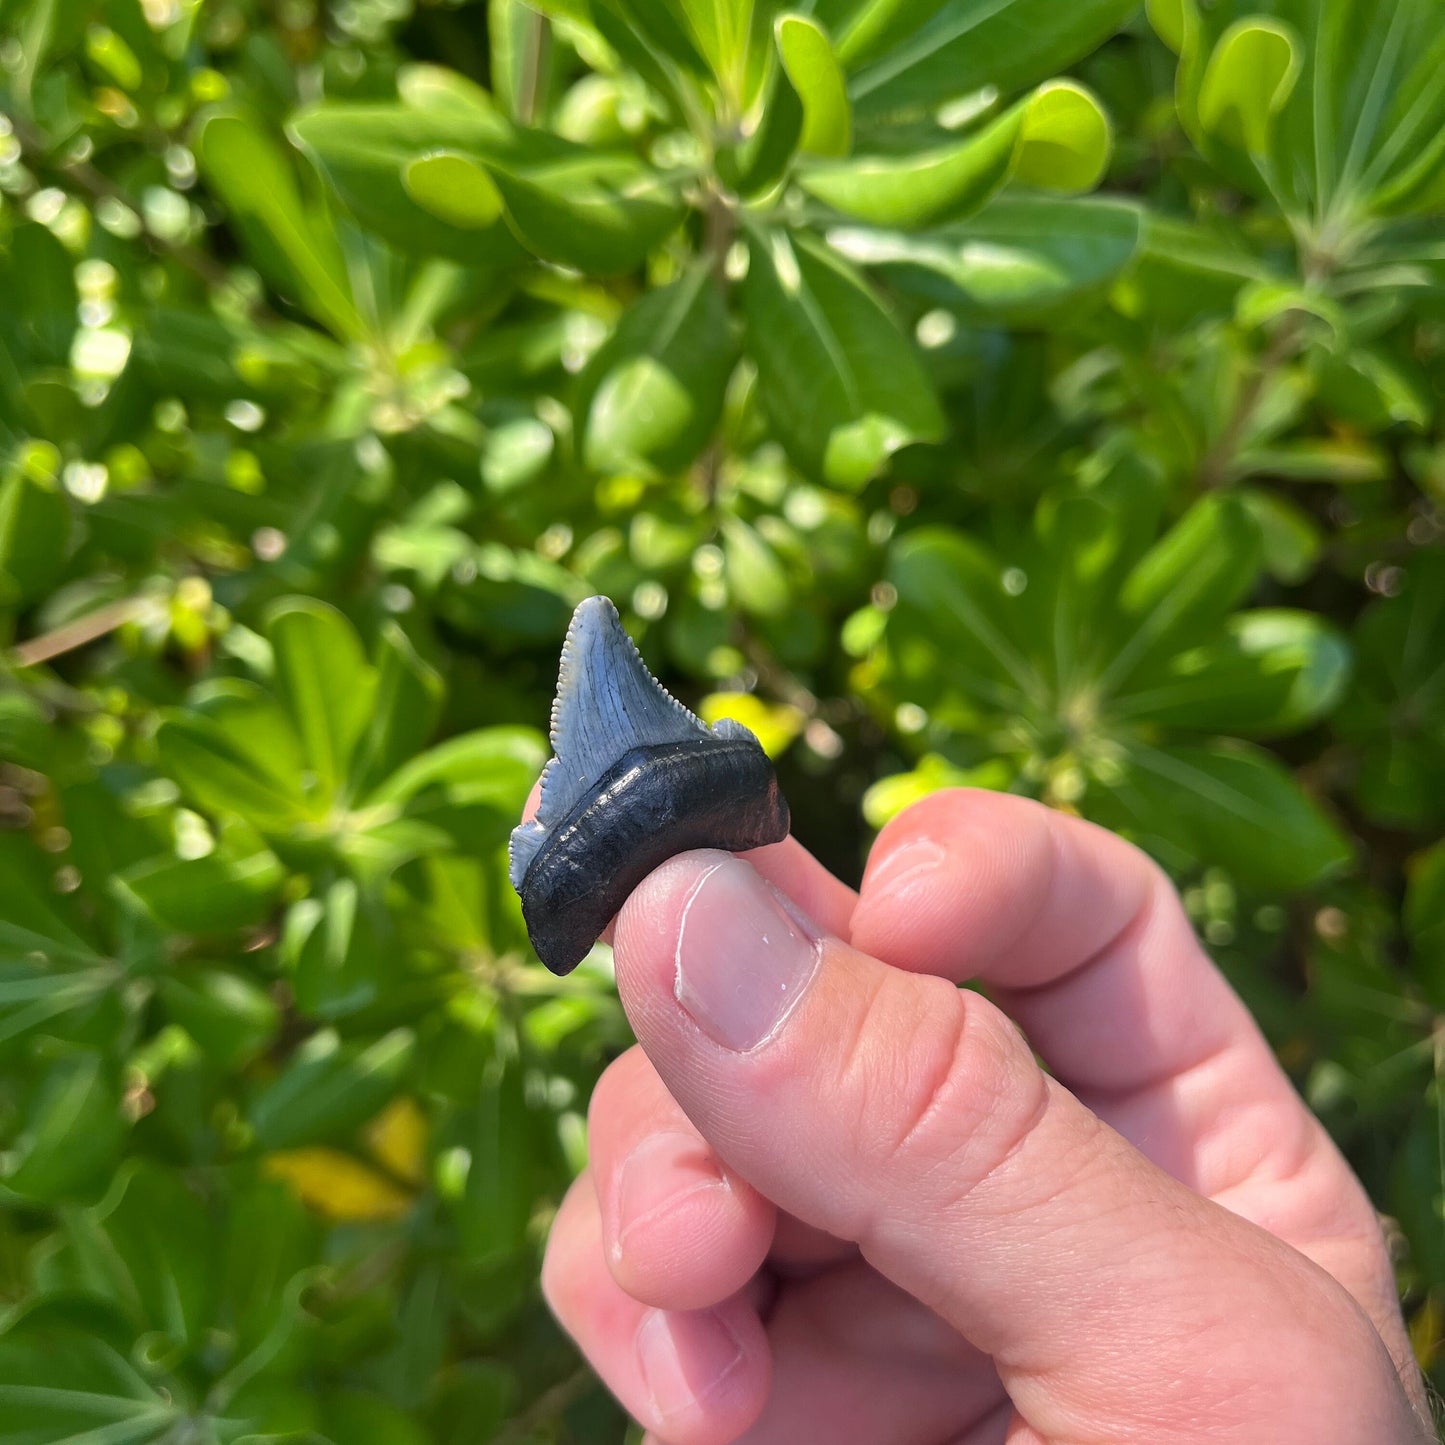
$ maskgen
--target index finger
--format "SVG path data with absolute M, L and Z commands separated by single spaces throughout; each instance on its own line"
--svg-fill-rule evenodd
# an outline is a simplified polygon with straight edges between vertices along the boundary
M 1377 1216 L 1358 1180 L 1289 1081 L 1248 1010 L 1200 945 L 1171 881 L 1143 852 L 1103 828 L 1018 797 L 972 790 L 947 790 L 922 801 L 883 829 L 870 860 L 852 922 L 853 945 L 899 967 L 985 983 L 1059 1078 L 1098 1115 L 1175 1178 L 1292 1244 L 1336 1277 L 1370 1314 L 1407 1381 L 1416 1377 Z

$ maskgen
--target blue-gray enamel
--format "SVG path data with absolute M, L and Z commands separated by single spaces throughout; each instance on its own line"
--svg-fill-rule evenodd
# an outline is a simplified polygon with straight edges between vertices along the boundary
M 609 600 L 597 596 L 582 603 L 574 614 L 564 646 L 550 729 L 555 756 L 544 772 L 537 815 L 512 833 L 511 872 L 534 949 L 552 972 L 565 975 L 580 962 L 633 889 L 656 867 L 676 853 L 702 847 L 739 851 L 786 838 L 790 817 L 770 761 L 750 731 L 729 720 L 710 728 L 667 694 L 649 674 Z

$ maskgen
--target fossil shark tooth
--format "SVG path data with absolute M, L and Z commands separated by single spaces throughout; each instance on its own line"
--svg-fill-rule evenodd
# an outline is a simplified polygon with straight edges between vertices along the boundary
M 509 870 L 536 953 L 555 974 L 567 974 L 578 964 L 636 886 L 657 866 L 679 852 L 702 847 L 739 851 L 780 841 L 789 833 L 789 812 L 770 762 L 754 735 L 739 723 L 723 719 L 711 728 L 668 694 L 650 674 L 607 597 L 583 600 L 573 615 L 564 641 L 550 728 L 554 755 L 543 772 L 537 814 L 511 833 Z

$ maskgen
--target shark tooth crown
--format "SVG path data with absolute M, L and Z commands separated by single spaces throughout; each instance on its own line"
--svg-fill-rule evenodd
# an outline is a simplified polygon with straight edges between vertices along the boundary
M 770 763 L 751 731 L 728 719 L 711 727 L 669 695 L 649 672 L 610 600 L 598 595 L 582 602 L 573 615 L 564 642 L 549 729 L 554 756 L 543 772 L 536 816 L 513 830 L 509 858 L 510 879 L 521 897 L 530 937 L 541 959 L 558 974 L 574 968 L 638 882 L 668 857 L 694 847 L 719 847 L 734 851 L 779 841 L 788 834 L 789 817 Z

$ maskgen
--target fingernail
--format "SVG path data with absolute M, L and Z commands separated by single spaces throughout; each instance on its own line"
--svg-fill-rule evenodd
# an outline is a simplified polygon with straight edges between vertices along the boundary
M 900 891 L 918 877 L 937 870 L 947 857 L 944 848 L 932 839 L 918 838 L 890 851 L 876 870 L 871 869 L 866 873 L 863 888 L 865 894 L 882 896 Z
M 657 1416 L 666 1419 L 696 1405 L 717 1387 L 743 1361 L 743 1347 L 715 1311 L 677 1312 L 654 1310 L 645 1318 L 637 1334 L 637 1351 L 642 1378 Z
M 616 1189 L 616 1235 L 612 1249 L 614 1259 L 621 1256 L 629 1234 L 675 1208 L 680 1202 L 703 1191 L 730 1188 L 712 1153 L 696 1137 L 678 1131 L 648 1136 L 635 1146 L 619 1168 Z
M 718 1043 L 737 1052 L 757 1048 L 778 1029 L 797 1002 L 815 970 L 819 954 L 817 934 L 796 909 L 785 908 L 778 896 L 748 864 L 730 857 L 703 873 L 684 906 L 675 959 L 675 997 L 701 1029 Z

